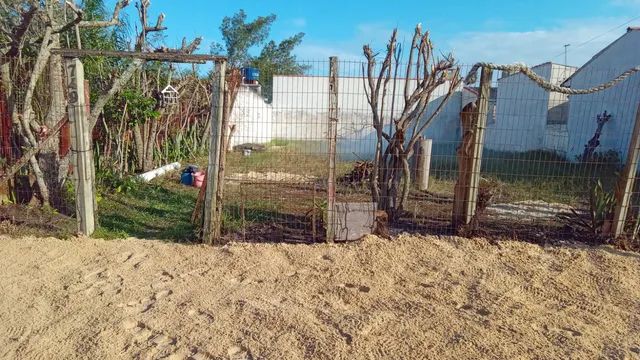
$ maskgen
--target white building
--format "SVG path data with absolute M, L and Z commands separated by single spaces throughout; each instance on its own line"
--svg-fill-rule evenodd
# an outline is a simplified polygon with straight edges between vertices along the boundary
M 327 137 L 329 81 L 327 76 L 273 76 L 273 117 L 274 138 L 316 141 L 324 141 Z M 375 134 L 371 123 L 372 115 L 361 77 L 339 77 L 338 82 L 338 106 L 339 110 L 338 135 L 338 151 L 344 157 L 367 157 L 373 154 L 375 147 Z M 440 151 L 452 154 L 460 138 L 460 126 L 459 115 L 462 105 L 462 94 L 458 90 L 450 99 L 448 103 L 428 128 L 423 135 L 434 140 L 434 152 Z M 402 112 L 405 79 L 398 79 L 395 85 L 396 93 L 393 113 L 397 116 Z M 447 85 L 441 85 L 433 94 L 426 116 L 432 114 L 447 91 Z M 389 124 L 393 94 L 393 80 L 389 85 L 386 103 L 386 119 Z
M 262 96 L 259 86 L 247 85 L 241 85 L 238 92 L 231 115 L 230 122 L 230 126 L 235 127 L 231 142 L 232 147 L 240 144 L 251 143 L 269 143 L 273 138 L 273 114 L 272 105 L 267 103 Z
M 556 93 L 551 93 L 543 89 L 522 73 L 509 74 L 505 73 L 497 82 L 497 102 L 494 114 L 489 114 L 485 136 L 485 147 L 492 150 L 514 152 L 521 152 L 546 149 L 564 152 L 567 146 L 567 121 L 568 115 L 567 108 L 568 96 Z M 531 69 L 546 80 L 556 84 L 560 84 L 575 72 L 577 68 L 549 62 L 535 66 Z
M 600 140 L 600 145 L 595 151 L 602 153 L 612 150 L 618 152 L 622 159 L 626 158 L 630 139 L 640 99 L 640 74 L 636 73 L 622 82 L 607 90 L 588 95 L 580 95 L 570 96 L 569 105 L 568 132 L 568 141 L 567 154 L 572 160 L 583 153 L 585 145 L 593 136 L 597 127 L 597 116 L 605 111 L 612 115 L 611 120 L 604 125 Z M 640 65 L 640 28 L 629 28 L 625 34 L 596 55 L 564 83 L 574 89 L 584 89 L 607 82 L 629 69 Z

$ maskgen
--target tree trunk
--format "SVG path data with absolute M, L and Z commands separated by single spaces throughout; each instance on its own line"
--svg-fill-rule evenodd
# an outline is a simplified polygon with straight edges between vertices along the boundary
M 147 120 L 151 122 L 146 140 L 145 153 L 143 167 L 143 171 L 149 171 L 153 169 L 154 165 L 154 151 L 159 125 L 158 127 L 159 120 L 155 119 Z
M 60 211 L 64 211 L 65 207 L 63 186 L 65 181 L 68 169 L 68 161 L 61 161 L 59 154 L 59 138 L 55 135 L 42 149 L 38 156 L 38 162 L 42 171 L 46 185 L 49 191 L 49 204 L 54 208 Z M 43 125 L 50 131 L 64 117 L 66 113 L 64 93 L 64 84 L 62 68 L 62 58 L 58 55 L 51 55 L 49 60 L 48 83 L 50 102 L 49 109 Z M 60 34 L 53 34 L 51 38 L 51 46 L 58 49 L 60 45 Z
M 144 157 L 145 153 L 144 148 L 144 142 L 141 129 L 140 128 L 140 124 L 136 123 L 133 127 L 134 140 L 135 144 L 136 152 L 136 167 L 139 171 L 144 169 Z

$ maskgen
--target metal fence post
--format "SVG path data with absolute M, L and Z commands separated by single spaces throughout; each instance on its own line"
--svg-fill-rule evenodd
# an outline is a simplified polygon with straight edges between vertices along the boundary
M 203 227 L 203 242 L 210 245 L 214 244 L 220 239 L 221 233 L 221 215 L 219 212 L 218 195 L 220 161 L 223 131 L 222 127 L 223 119 L 226 61 L 216 63 L 215 73 L 212 85 L 211 130 L 211 138 L 208 157 L 207 180 L 204 206 Z
M 477 111 L 472 123 L 467 130 L 470 134 L 463 134 L 463 139 L 462 148 L 459 154 L 458 163 L 459 169 L 466 169 L 460 172 L 460 177 L 456 189 L 453 219 L 454 226 L 465 225 L 470 224 L 476 212 L 478 192 L 480 180 L 482 156 L 484 144 L 484 136 L 489 108 L 493 70 L 489 68 L 483 67 L 481 75 L 479 94 L 476 109 Z
M 329 104 L 328 127 L 328 138 L 329 144 L 328 149 L 329 163 L 327 193 L 327 232 L 326 236 L 328 242 L 335 242 L 335 222 L 336 182 L 337 125 L 338 121 L 338 57 L 330 57 L 329 82 Z
M 93 154 L 91 138 L 91 130 L 88 123 L 84 73 L 82 62 L 76 58 L 66 60 L 69 101 L 68 109 L 69 121 L 71 127 L 72 147 L 71 161 L 74 166 L 74 178 L 76 182 L 76 211 L 78 226 L 78 232 L 85 235 L 91 235 L 95 230 L 95 197 L 94 172 Z
M 625 166 L 618 180 L 615 193 L 616 201 L 616 206 L 612 225 L 611 234 L 614 237 L 619 237 L 624 232 L 625 224 L 631 203 L 631 198 L 633 191 L 636 176 L 640 159 L 640 104 L 639 104 L 636 115 L 634 129 L 631 138 Z

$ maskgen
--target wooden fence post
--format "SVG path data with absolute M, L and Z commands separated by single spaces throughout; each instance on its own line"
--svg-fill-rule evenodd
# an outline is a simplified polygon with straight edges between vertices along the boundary
M 326 236 L 328 242 L 335 242 L 335 222 L 336 182 L 337 129 L 338 117 L 338 57 L 330 57 L 329 82 L 329 104 L 328 127 L 328 139 L 329 143 L 328 150 L 329 163 L 327 193 L 327 231 Z
M 460 148 L 458 154 L 459 177 L 457 181 L 454 200 L 453 226 L 468 225 L 472 220 L 476 211 L 478 191 L 480 181 L 481 163 L 484 144 L 484 135 L 489 109 L 489 105 L 493 72 L 491 68 L 482 67 L 479 94 L 476 105 L 476 112 L 475 116 L 463 113 L 461 114 L 463 125 L 463 140 Z M 464 119 L 466 114 L 471 119 Z M 464 123 L 471 120 L 470 124 Z
M 211 138 L 208 157 L 208 164 L 206 180 L 206 187 L 204 207 L 203 226 L 203 242 L 207 244 L 212 245 L 219 241 L 221 234 L 221 214 L 219 214 L 218 194 L 220 162 L 223 141 L 222 137 L 224 132 L 222 128 L 224 107 L 225 74 L 226 70 L 226 61 L 222 61 L 215 64 L 215 74 L 212 85 L 211 126 Z
M 419 148 L 416 170 L 416 180 L 419 191 L 427 191 L 429 185 L 430 169 L 432 149 L 432 139 L 422 139 L 418 142 Z
M 89 236 L 95 231 L 95 199 L 94 168 L 91 131 L 87 117 L 87 108 L 84 75 L 84 71 L 82 63 L 78 58 L 66 59 L 69 101 L 68 110 L 69 122 L 71 127 L 72 149 L 71 160 L 74 167 L 73 173 L 76 184 L 76 211 L 79 233 Z
M 624 232 L 625 224 L 631 203 L 631 198 L 634 186 L 640 160 L 640 104 L 639 104 L 636 115 L 635 123 L 629 146 L 625 167 L 619 177 L 615 192 L 616 204 L 612 226 L 611 235 L 617 238 Z

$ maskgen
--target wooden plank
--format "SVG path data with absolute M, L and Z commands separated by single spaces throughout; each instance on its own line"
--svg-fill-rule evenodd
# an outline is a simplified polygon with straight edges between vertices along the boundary
M 465 205 L 465 224 L 469 224 L 475 215 L 477 204 L 478 191 L 480 180 L 482 156 L 484 144 L 484 137 L 489 109 L 489 103 L 490 99 L 493 70 L 484 66 L 482 69 L 480 82 L 479 97 L 477 101 L 478 118 L 477 118 L 472 151 L 471 156 L 471 166 L 469 174 L 470 178 L 467 193 Z
M 221 218 L 216 214 L 218 207 L 218 200 L 217 196 L 218 192 L 221 148 L 223 141 L 222 137 L 223 133 L 222 125 L 223 121 L 226 62 L 224 61 L 216 64 L 212 88 L 211 132 L 211 138 L 208 158 L 207 181 L 204 206 L 203 229 L 203 242 L 207 244 L 212 245 L 219 241 L 221 234 L 221 222 L 215 220 Z
M 329 82 L 329 104 L 328 127 L 328 150 L 329 164 L 327 190 L 327 242 L 334 242 L 336 233 L 335 225 L 336 225 L 335 217 L 336 207 L 335 209 L 336 197 L 336 167 L 337 145 L 338 102 L 338 57 L 330 57 Z
M 69 104 L 68 109 L 69 121 L 72 133 L 72 160 L 74 167 L 74 177 L 76 181 L 76 210 L 79 233 L 89 236 L 95 231 L 95 194 L 93 156 L 91 133 L 88 125 L 86 96 L 83 65 L 79 59 L 66 59 Z
M 210 55 L 196 54 L 190 54 L 163 52 L 141 52 L 119 51 L 80 49 L 52 49 L 50 53 L 68 58 L 76 58 L 101 56 L 105 57 L 130 58 L 140 59 L 150 61 L 166 61 L 180 63 L 205 63 L 210 61 L 217 62 L 221 62 L 226 61 L 226 57 Z
M 477 113 L 477 103 L 470 103 L 465 105 L 460 114 L 462 137 L 460 145 L 456 151 L 458 166 L 458 178 L 454 188 L 454 198 L 452 222 L 455 229 L 462 225 L 466 225 L 465 218 L 465 214 L 466 202 L 470 180 L 470 170 L 472 166 L 471 162 L 472 158 L 472 150 L 474 146 L 476 123 L 478 118 Z
M 612 237 L 618 237 L 623 234 L 629 209 L 631 206 L 631 198 L 633 191 L 636 176 L 640 159 L 640 104 L 639 104 L 636 115 L 635 123 L 629 146 L 625 167 L 620 175 L 616 188 L 616 206 L 611 231 Z
M 461 118 L 463 133 L 463 139 L 457 153 L 458 159 L 458 179 L 455 187 L 453 217 L 453 224 L 455 228 L 471 223 L 476 211 L 478 191 L 480 180 L 481 163 L 484 144 L 484 134 L 488 113 L 493 71 L 488 68 L 482 68 L 479 96 L 476 103 L 467 104 L 461 113 Z

